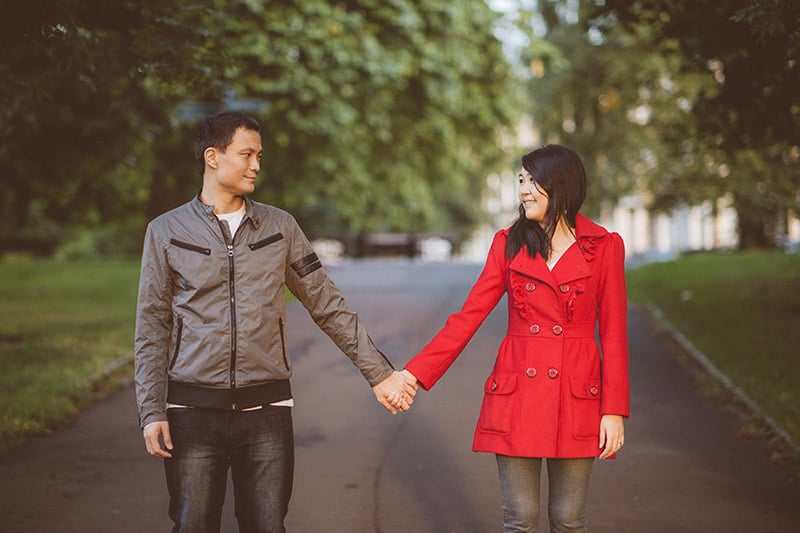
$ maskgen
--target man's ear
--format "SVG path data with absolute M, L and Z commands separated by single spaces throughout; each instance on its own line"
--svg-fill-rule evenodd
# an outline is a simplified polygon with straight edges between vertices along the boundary
M 204 152 L 205 165 L 213 169 L 218 169 L 218 162 L 217 158 L 218 152 L 216 148 L 212 147 L 208 147 Z

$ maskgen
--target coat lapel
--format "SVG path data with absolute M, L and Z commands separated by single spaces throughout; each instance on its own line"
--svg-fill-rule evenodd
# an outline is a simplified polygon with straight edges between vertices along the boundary
M 589 277 L 591 274 L 591 269 L 580 251 L 579 244 L 574 242 L 566 251 L 556 264 L 552 272 L 554 278 L 557 285 L 563 285 L 578 279 Z
M 552 287 L 558 286 L 552 273 L 547 266 L 540 254 L 533 259 L 528 256 L 526 248 L 524 246 L 516 255 L 509 264 L 509 269 L 531 278 L 535 279 Z

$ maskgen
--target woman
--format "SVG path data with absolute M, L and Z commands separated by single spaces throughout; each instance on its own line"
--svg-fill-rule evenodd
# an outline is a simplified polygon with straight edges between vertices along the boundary
M 510 228 L 496 233 L 484 268 L 460 312 L 453 314 L 432 341 L 408 363 L 405 371 L 425 389 L 430 389 L 451 365 L 504 294 L 508 294 L 509 325 L 491 373 L 485 383 L 484 397 L 474 438 L 473 451 L 496 453 L 501 486 L 505 532 L 535 531 L 539 514 L 539 482 L 542 459 L 546 458 L 549 481 L 549 515 L 551 532 L 585 531 L 586 498 L 594 458 L 612 459 L 624 442 L 623 418 L 629 415 L 628 359 L 623 241 L 617 233 L 611 233 L 578 213 L 586 194 L 586 177 L 579 155 L 564 146 L 548 145 L 525 154 L 519 177 L 519 217 Z M 599 324 L 599 347 L 594 337 Z

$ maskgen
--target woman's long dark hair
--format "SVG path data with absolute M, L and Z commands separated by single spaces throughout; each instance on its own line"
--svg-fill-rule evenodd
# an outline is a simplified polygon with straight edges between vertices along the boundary
M 506 248 L 506 256 L 511 260 L 523 246 L 527 247 L 527 254 L 534 259 L 538 253 L 547 261 L 550 256 L 552 239 L 561 216 L 565 217 L 570 227 L 575 228 L 577 214 L 585 198 L 586 192 L 586 175 L 581 159 L 573 150 L 561 145 L 547 145 L 529 152 L 522 157 L 522 166 L 533 178 L 535 186 L 547 193 L 549 200 L 543 223 L 526 219 L 524 205 L 519 205 L 519 216 L 510 228 Z

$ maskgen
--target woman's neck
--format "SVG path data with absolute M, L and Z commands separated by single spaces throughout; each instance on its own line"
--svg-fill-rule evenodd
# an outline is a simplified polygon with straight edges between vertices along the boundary
M 576 240 L 575 231 L 566 221 L 563 216 L 559 221 L 551 241 L 550 246 L 551 250 L 547 261 L 548 265 L 552 266 L 558 261 L 563 254 Z

